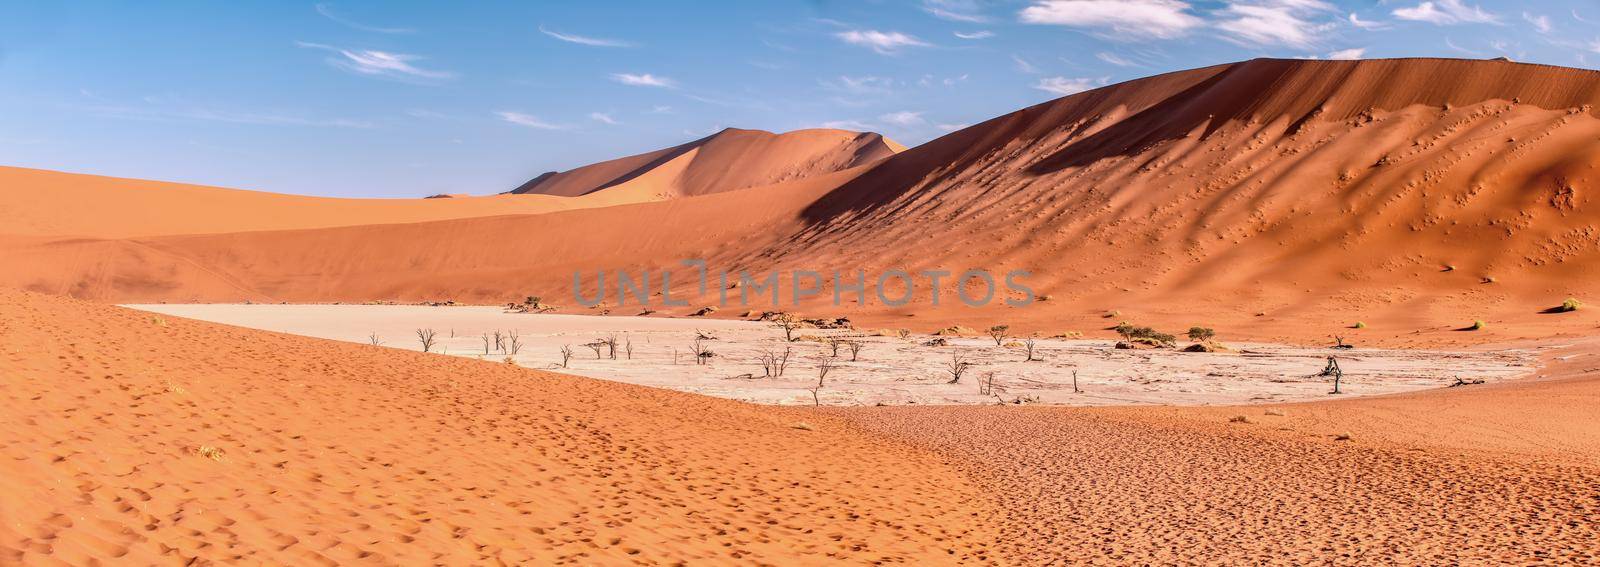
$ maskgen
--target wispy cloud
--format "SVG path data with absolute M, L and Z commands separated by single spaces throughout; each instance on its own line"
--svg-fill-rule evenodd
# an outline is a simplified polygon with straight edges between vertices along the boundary
M 875 128 L 871 125 L 855 120 L 835 120 L 823 122 L 818 126 L 821 128 L 860 131 L 869 131 Z
M 1365 20 L 1361 19 L 1358 15 L 1352 12 L 1348 15 L 1347 20 L 1351 25 L 1362 30 L 1373 31 L 1385 29 L 1390 27 L 1387 23 Z
M 887 94 L 893 91 L 894 81 L 890 78 L 874 76 L 855 76 L 841 75 L 835 80 L 825 80 L 820 82 L 824 88 L 849 94 L 860 95 L 870 94 L 875 95 Z
M 986 23 L 991 20 L 980 12 L 980 5 L 972 0 L 924 0 L 922 4 L 925 11 L 938 18 L 950 21 L 969 23 Z
M 1426 22 L 1438 25 L 1449 25 L 1465 23 L 1499 23 L 1499 17 L 1476 6 L 1465 5 L 1461 0 L 1438 0 L 1436 1 L 1425 1 L 1413 7 L 1396 9 L 1391 13 L 1399 19 Z
M 588 115 L 592 120 L 610 125 L 618 125 L 621 123 L 615 119 L 608 113 L 593 112 Z
M 563 33 L 547 29 L 542 24 L 537 28 L 541 33 L 561 41 L 577 44 L 596 47 L 635 47 L 634 43 L 621 40 L 589 37 L 580 35 Z
M 293 126 L 367 129 L 375 127 L 371 122 L 341 118 L 323 119 L 288 113 L 227 109 L 218 108 L 214 106 L 171 100 L 161 97 L 145 97 L 143 104 L 124 104 L 105 101 L 96 97 L 90 97 L 96 102 L 88 105 L 70 105 L 74 109 L 87 114 L 120 119 L 152 121 L 191 120 L 239 124 L 271 126 Z
M 1350 48 L 1329 53 L 1327 57 L 1332 60 L 1351 60 L 1360 59 L 1364 57 L 1366 50 L 1365 48 Z
M 405 34 L 414 33 L 415 29 L 400 27 L 384 27 L 367 25 L 343 18 L 334 13 L 330 5 L 318 3 L 314 6 L 314 10 L 319 14 L 332 21 L 351 28 L 363 31 L 386 34 Z
M 324 60 L 330 65 L 354 74 L 412 81 L 434 81 L 452 78 L 456 75 L 450 72 L 425 69 L 412 64 L 415 61 L 422 61 L 423 57 L 415 55 L 374 50 L 339 48 L 322 44 L 296 41 L 296 45 L 305 48 L 327 51 L 334 54 Z
M 1074 94 L 1090 90 L 1104 84 L 1109 79 L 1103 78 L 1098 80 L 1087 78 L 1048 77 L 1040 79 L 1033 88 L 1063 96 Z
M 1019 12 L 1019 19 L 1022 23 L 1065 26 L 1085 29 L 1102 37 L 1123 40 L 1176 38 L 1204 25 L 1203 20 L 1189 12 L 1190 4 L 1176 0 L 1036 0 L 1033 4 Z
M 626 85 L 637 86 L 644 86 L 664 88 L 672 88 L 676 86 L 675 81 L 665 77 L 660 77 L 650 74 L 612 73 L 611 78 L 615 81 Z
M 1553 27 L 1551 21 L 1547 16 L 1534 14 L 1527 12 L 1523 12 L 1521 17 L 1541 33 L 1549 33 Z
M 913 36 L 896 31 L 860 30 L 849 30 L 833 34 L 838 38 L 850 44 L 868 47 L 880 54 L 889 55 L 897 54 L 902 49 L 910 47 L 926 47 L 931 45 Z
M 1095 55 L 1100 60 L 1113 65 L 1121 67 L 1136 67 L 1141 66 L 1135 62 L 1116 54 L 1108 52 L 1099 52 Z
M 1334 28 L 1332 23 L 1315 23 L 1310 19 L 1324 12 L 1332 11 L 1334 7 L 1319 0 L 1259 0 L 1255 2 L 1234 2 L 1216 13 L 1221 19 L 1214 25 L 1229 35 L 1224 38 L 1240 45 L 1281 46 L 1305 48 L 1320 42 L 1322 34 Z
M 1445 42 L 1447 47 L 1455 51 L 1476 57 L 1481 57 L 1484 55 L 1482 52 L 1457 45 L 1451 38 L 1446 38 Z
M 971 124 L 965 123 L 944 124 L 943 123 L 935 125 L 940 131 L 950 132 L 957 131 L 971 126 Z
M 563 130 L 568 128 L 564 126 L 546 122 L 535 116 L 519 112 L 511 111 L 501 111 L 494 113 L 504 121 L 521 126 L 538 129 L 547 130 Z
M 1014 54 L 1011 55 L 1015 68 L 1022 73 L 1033 74 L 1037 74 L 1041 72 L 1040 70 L 1028 61 L 1020 56 Z
M 995 33 L 987 30 L 981 30 L 974 32 L 953 32 L 953 35 L 958 38 L 968 40 L 978 40 L 990 38 L 995 36 Z
M 878 116 L 879 120 L 886 123 L 904 127 L 908 127 L 926 123 L 922 116 L 923 112 L 899 111 Z

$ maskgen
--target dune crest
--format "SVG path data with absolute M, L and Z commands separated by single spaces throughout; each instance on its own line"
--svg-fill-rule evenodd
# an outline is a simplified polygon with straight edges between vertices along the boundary
M 1359 320 L 1373 326 L 1360 337 L 1403 340 L 1414 331 L 1428 331 L 1427 344 L 1510 339 L 1573 329 L 1582 319 L 1538 314 L 1568 296 L 1600 298 L 1600 210 L 1590 195 L 1600 187 L 1600 72 L 1495 61 L 1403 59 L 1364 61 L 1257 60 L 1159 75 L 1073 95 L 1008 114 L 861 167 L 765 187 L 524 218 L 474 219 L 388 226 L 116 241 L 8 240 L 8 263 L 70 257 L 45 269 L 6 270 L 6 285 L 117 301 L 311 301 L 379 299 L 502 302 L 533 294 L 569 298 L 572 270 L 655 270 L 694 257 L 726 270 L 946 270 L 1029 271 L 1032 290 L 1050 299 L 1023 309 L 970 309 L 948 300 L 934 307 L 925 291 L 908 307 L 826 305 L 831 287 L 799 310 L 846 314 L 870 324 L 903 326 L 907 315 L 982 328 L 999 320 L 1038 330 L 1103 328 L 1103 313 L 1181 329 L 1200 323 L 1267 340 L 1323 341 Z M 694 167 L 712 151 L 709 142 L 632 178 L 664 186 L 700 178 Z M 655 199 L 624 184 L 588 194 Z M 1482 318 L 1491 330 L 1467 334 L 1449 332 Z
M 701 195 L 749 188 L 796 180 L 868 164 L 902 151 L 904 147 L 878 134 L 829 129 L 810 129 L 777 134 L 764 131 L 727 128 L 707 137 L 674 147 L 598 163 L 563 172 L 547 172 L 514 189 L 510 193 L 576 196 L 627 188 L 668 197 Z

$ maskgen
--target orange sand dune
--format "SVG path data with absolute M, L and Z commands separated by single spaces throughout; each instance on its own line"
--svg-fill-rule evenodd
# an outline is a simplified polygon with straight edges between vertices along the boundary
M 8 239 L 0 284 L 116 301 L 356 300 L 375 299 L 503 302 L 535 293 L 570 304 L 571 271 L 665 267 L 682 258 L 706 258 L 715 269 L 845 270 L 1028 270 L 1027 284 L 1049 300 L 1024 308 L 966 308 L 950 297 L 934 308 L 927 288 L 907 307 L 805 305 L 799 310 L 848 315 L 871 325 L 931 329 L 955 323 L 981 327 L 1004 321 L 1025 330 L 1094 331 L 1124 320 L 1180 329 L 1205 324 L 1231 337 L 1324 342 L 1332 335 L 1393 345 L 1470 343 L 1589 332 L 1597 323 L 1587 313 L 1541 314 L 1568 296 L 1600 299 L 1600 213 L 1590 194 L 1600 187 L 1600 72 L 1496 61 L 1408 59 L 1365 61 L 1256 60 L 1155 76 L 1074 95 L 1000 117 L 859 168 L 748 191 L 526 217 L 240 235 L 104 241 Z M 1483 331 L 1458 332 L 1478 319 L 1487 325 Z M 692 290 L 680 272 L 679 297 Z
M 623 193 L 568 199 L 534 195 L 413 199 L 356 199 L 312 197 L 153 181 L 148 181 L 0 166 L 0 218 L 5 218 L 0 234 L 118 238 L 177 234 L 197 234 L 421 222 L 446 219 L 536 213 L 638 202 L 634 197 Z
M 0 289 L 0 377 L 0 502 L 0 561 L 8 564 L 185 562 L 191 560 L 308 564 L 359 561 L 469 563 L 871 562 L 996 564 L 1222 562 L 1465 564 L 1541 561 L 1582 564 L 1599 560 L 1600 429 L 1587 415 L 1597 393 L 1594 371 L 1552 365 L 1547 380 L 1370 399 L 1264 408 L 1060 408 L 1017 406 L 798 408 L 765 407 L 534 371 L 498 363 L 348 344 L 215 325 Z M 1439 431 L 1439 411 L 1485 424 L 1469 431 Z M 1600 350 L 1589 343 L 1556 356 L 1593 355 Z M 1553 443 L 1531 433 L 1573 435 Z
M 472 564 L 595 564 L 699 562 L 981 562 L 995 534 L 969 517 L 985 506 L 972 485 L 930 456 L 853 432 L 837 419 L 476 361 L 237 329 L 10 290 L 0 292 L 0 498 L 0 564 L 185 563 L 192 561 L 309 565 L 358 562 Z
M 903 146 L 875 133 L 862 133 L 830 129 L 808 129 L 779 134 L 764 131 L 727 128 L 711 136 L 669 148 L 594 164 L 563 172 L 546 172 L 515 189 L 511 193 L 575 196 L 630 187 L 634 190 L 665 197 L 700 195 L 769 185 L 842 170 L 870 163 L 904 150 Z

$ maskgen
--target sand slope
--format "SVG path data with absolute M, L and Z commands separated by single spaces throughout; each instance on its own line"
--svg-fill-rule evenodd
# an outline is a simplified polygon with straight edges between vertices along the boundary
M 859 168 L 748 191 L 511 219 L 488 219 L 244 236 L 150 239 L 120 243 L 9 240 L 6 267 L 5 285 L 119 301 L 439 299 L 496 303 L 532 294 L 569 299 L 572 269 L 639 270 L 698 256 L 723 269 L 907 270 L 1028 269 L 1030 287 L 1051 300 L 1025 309 L 969 309 L 949 300 L 934 308 L 926 291 L 906 308 L 805 305 L 801 311 L 842 313 L 876 326 L 932 328 L 958 322 L 979 328 L 1005 321 L 1020 329 L 1093 331 L 1111 325 L 1102 315 L 1180 330 L 1195 324 L 1216 327 L 1226 335 L 1267 340 L 1331 341 L 1331 335 L 1392 345 L 1466 343 L 1585 332 L 1596 324 L 1587 314 L 1541 315 L 1567 297 L 1600 298 L 1600 210 L 1589 196 L 1600 184 L 1600 72 L 1495 61 L 1406 59 L 1366 61 L 1257 60 L 1156 76 L 1074 95 L 1000 117 Z M 156 265 L 120 256 L 128 247 L 160 251 Z M 1476 320 L 1486 321 L 1485 332 L 1456 332 Z
M 993 535 L 967 515 L 984 507 L 973 488 L 949 468 L 920 453 L 851 432 L 835 419 L 529 370 L 510 365 L 309 339 L 201 323 L 10 290 L 0 292 L 0 522 L 0 564 L 186 563 L 192 560 L 300 565 L 371 562 L 414 564 L 757 562 L 770 563 L 979 561 Z M 791 427 L 803 419 L 815 426 L 809 431 Z
M 642 200 L 623 193 L 568 199 L 534 195 L 413 199 L 356 199 L 311 197 L 164 182 L 119 178 L 0 166 L 0 216 L 6 219 L 0 234 L 69 236 L 107 238 L 297 229 L 419 222 L 459 218 L 542 213 L 560 210 L 608 206 Z
M 764 131 L 727 128 L 707 137 L 669 148 L 594 164 L 562 172 L 546 172 L 515 189 L 510 193 L 575 196 L 607 191 L 641 192 L 666 197 L 701 195 L 770 185 L 865 165 L 902 151 L 904 147 L 878 134 L 828 129 L 809 129 L 777 134 Z

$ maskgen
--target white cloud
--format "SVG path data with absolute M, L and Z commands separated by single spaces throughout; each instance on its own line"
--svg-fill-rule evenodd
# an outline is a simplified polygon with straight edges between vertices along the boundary
M 618 73 L 612 73 L 611 78 L 620 83 L 633 86 L 645 86 L 665 88 L 671 88 L 675 86 L 675 82 L 668 78 L 664 77 L 658 77 L 648 73 L 642 74 Z
M 673 113 L 673 107 L 666 105 L 655 105 L 648 111 L 645 113 L 652 114 L 669 114 Z
M 1332 52 L 1328 54 L 1328 59 L 1335 60 L 1350 60 L 1361 59 L 1365 54 L 1366 48 L 1351 48 Z
M 1011 57 L 1018 71 L 1030 74 L 1036 74 L 1040 73 L 1040 70 L 1029 62 L 1018 55 L 1013 54 Z
M 958 22 L 975 23 L 988 23 L 989 18 L 981 14 L 978 2 L 971 0 L 923 0 L 923 9 L 937 18 Z
M 1319 13 L 1331 10 L 1332 6 L 1318 0 L 1267 0 L 1263 2 L 1251 3 L 1236 2 L 1217 12 L 1222 20 L 1216 23 L 1216 27 L 1232 35 L 1229 41 L 1246 45 L 1278 45 L 1303 48 L 1312 46 L 1321 40 L 1321 35 L 1332 28 L 1332 24 L 1316 24 L 1308 20 Z
M 1356 14 L 1352 12 L 1348 16 L 1348 20 L 1350 24 L 1357 28 L 1370 31 L 1385 29 L 1389 27 L 1386 23 L 1363 20 Z
M 883 122 L 904 127 L 912 126 L 926 122 L 922 117 L 922 112 L 901 111 L 882 115 L 877 118 Z
M 856 77 L 841 75 L 834 81 L 822 81 L 821 83 L 825 88 L 846 93 L 860 95 L 871 94 L 876 95 L 891 93 L 895 82 L 891 78 L 872 76 L 862 76 Z
M 1546 16 L 1532 14 L 1528 12 L 1522 12 L 1523 19 L 1531 24 L 1541 33 L 1549 33 L 1552 29 L 1552 25 L 1550 19 Z
M 423 60 L 421 56 L 374 50 L 359 50 L 338 48 L 326 45 L 306 42 L 295 42 L 300 47 L 327 51 L 336 54 L 325 60 L 332 66 L 356 74 L 414 80 L 422 79 L 429 80 L 447 79 L 456 76 L 451 72 L 430 70 L 417 67 L 411 62 Z
M 1097 58 L 1107 63 L 1122 67 L 1136 67 L 1140 65 L 1132 61 L 1113 53 L 1105 52 L 1100 52 L 1096 54 Z
M 1425 1 L 1413 7 L 1396 9 L 1391 13 L 1397 18 L 1407 20 L 1428 22 L 1437 25 L 1449 25 L 1463 23 L 1498 23 L 1499 17 L 1476 6 L 1468 6 L 1460 0 L 1439 0 L 1435 1 Z
M 908 47 L 925 47 L 930 45 L 913 36 L 895 31 L 884 32 L 875 30 L 850 30 L 833 34 L 847 43 L 868 47 L 881 54 L 890 55 L 897 53 L 900 49 Z
M 1099 83 L 1103 83 L 1104 79 L 1098 82 L 1093 79 L 1083 78 L 1050 77 L 1040 79 L 1033 87 L 1037 89 L 1064 96 L 1086 91 L 1097 87 Z
M 873 126 L 856 120 L 835 120 L 821 123 L 818 127 L 830 129 L 836 129 L 858 131 L 868 131 L 873 129 Z
M 610 114 L 598 112 L 593 112 L 588 115 L 592 120 L 610 125 L 617 125 L 621 123 L 614 119 Z
M 1587 45 L 1589 50 L 1595 53 L 1600 53 L 1600 39 L 1592 41 Z
M 600 47 L 634 47 L 633 43 L 620 40 L 588 37 L 579 35 L 562 33 L 546 29 L 542 24 L 537 28 L 541 33 L 559 40 L 566 42 L 589 46 Z
M 415 30 L 409 28 L 397 27 L 382 27 L 366 25 L 342 18 L 334 13 L 328 4 L 316 4 L 313 9 L 319 14 L 330 20 L 354 29 L 370 32 L 388 34 L 404 34 L 413 33 Z
M 1176 0 L 1036 0 L 1034 4 L 1020 11 L 1019 18 L 1022 23 L 1056 25 L 1089 29 L 1106 37 L 1125 40 L 1150 38 L 1167 39 L 1179 37 L 1204 24 L 1203 20 L 1189 12 L 1190 4 Z
M 970 127 L 972 125 L 965 123 L 956 123 L 954 124 L 937 124 L 936 127 L 941 130 L 947 132 L 952 132 Z
M 996 36 L 993 32 L 986 30 L 982 30 L 970 33 L 958 32 L 953 32 L 954 36 L 961 39 L 970 40 L 978 40 L 990 38 Z
M 518 125 L 537 129 L 550 130 L 562 130 L 567 128 L 564 126 L 558 125 L 545 122 L 534 116 L 518 112 L 510 111 L 500 111 L 496 113 L 503 121 Z

